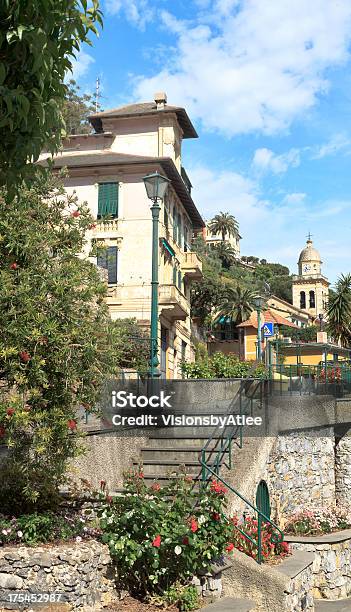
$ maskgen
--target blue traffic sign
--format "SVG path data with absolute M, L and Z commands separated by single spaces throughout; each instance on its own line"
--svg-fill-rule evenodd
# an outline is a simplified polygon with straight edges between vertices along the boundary
M 266 338 L 274 336 L 274 323 L 272 322 L 266 322 L 262 327 L 262 332 L 264 337 Z

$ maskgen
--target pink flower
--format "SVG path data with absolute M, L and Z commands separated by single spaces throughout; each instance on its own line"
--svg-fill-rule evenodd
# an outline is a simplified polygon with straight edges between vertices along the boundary
M 15 262 L 14 262 L 10 265 L 10 269 L 12 270 L 16 270 L 18 268 L 18 264 Z
M 190 528 L 193 533 L 195 533 L 198 529 L 198 524 L 196 520 L 194 519 L 192 519 L 190 524 Z
M 20 352 L 19 355 L 22 362 L 27 363 L 29 360 L 30 362 L 31 357 L 30 354 L 26 351 L 24 350 Z
M 73 419 L 69 419 L 67 422 L 67 424 L 68 428 L 72 431 L 76 429 L 77 428 L 77 424 L 75 420 Z
M 80 216 L 80 212 L 77 210 L 76 210 L 72 212 L 71 215 L 72 217 L 77 218 Z
M 153 483 L 151 487 L 151 489 L 155 491 L 159 491 L 160 489 L 161 488 L 159 483 Z

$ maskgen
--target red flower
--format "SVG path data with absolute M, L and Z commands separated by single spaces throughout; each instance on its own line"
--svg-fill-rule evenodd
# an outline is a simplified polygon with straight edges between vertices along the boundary
M 14 262 L 10 265 L 10 269 L 15 270 L 18 268 L 18 264 L 15 262 Z
M 96 228 L 96 224 L 94 222 L 92 225 L 91 223 L 88 227 L 89 230 L 95 229 Z
M 105 489 L 106 485 L 106 481 L 102 480 L 100 482 L 100 489 L 103 491 Z
M 193 533 L 195 533 L 198 529 L 198 524 L 196 520 L 194 519 L 191 520 L 190 528 Z
M 76 429 L 77 428 L 77 424 L 75 420 L 73 419 L 69 419 L 67 422 L 67 424 L 68 428 L 72 431 Z
M 152 484 L 151 488 L 153 489 L 151 490 L 157 491 L 161 490 L 159 489 L 161 488 L 159 483 L 155 483 L 153 484 Z
M 15 414 L 15 409 L 13 408 L 8 408 L 7 411 L 7 415 L 9 416 L 13 416 L 14 412 Z
M 229 543 L 226 547 L 226 551 L 229 552 L 230 552 L 234 549 L 234 545 L 233 543 Z
M 290 553 L 290 547 L 288 543 L 283 541 L 281 544 L 281 546 L 284 554 L 285 553 Z
M 72 217 L 77 218 L 80 216 L 80 212 L 77 210 L 76 210 L 72 212 L 71 215 Z
M 6 431 L 4 427 L 0 426 L 0 437 L 3 437 L 5 435 Z
M 219 521 L 220 519 L 220 514 L 216 512 L 215 511 L 212 515 L 213 520 Z
M 184 537 L 182 541 L 182 542 L 184 545 L 188 545 L 189 543 L 189 539 L 188 537 Z
M 143 479 L 144 477 L 144 473 L 143 472 L 139 472 L 138 474 L 138 478 Z
M 220 495 L 223 495 L 227 493 L 227 489 L 218 481 L 214 480 L 211 483 L 210 490 Z
M 20 352 L 19 355 L 22 362 L 27 363 L 29 360 L 30 362 L 31 357 L 30 354 L 26 351 L 24 350 Z
M 152 543 L 152 546 L 155 547 L 159 548 L 161 543 L 161 536 L 159 535 L 157 535 L 154 539 Z
M 106 499 L 107 503 L 111 504 L 113 500 L 112 496 L 108 495 L 107 494 Z

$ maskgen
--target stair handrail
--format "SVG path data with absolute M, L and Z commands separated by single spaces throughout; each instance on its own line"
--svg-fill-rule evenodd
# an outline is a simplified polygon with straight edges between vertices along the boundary
M 208 464 L 206 456 L 209 445 L 214 438 L 215 434 L 219 427 L 217 426 L 202 449 L 200 461 L 201 467 L 201 478 L 202 482 L 206 487 L 209 484 L 208 473 L 220 480 L 228 489 L 238 497 L 257 514 L 257 541 L 237 525 L 232 525 L 236 529 L 257 548 L 257 561 L 260 565 L 263 561 L 262 542 L 262 524 L 267 523 L 271 525 L 276 534 L 272 534 L 272 542 L 277 543 L 281 543 L 284 539 L 284 533 L 269 517 L 253 504 L 229 483 L 220 476 L 219 471 L 222 459 L 228 447 L 229 450 L 229 470 L 231 467 L 231 453 L 232 441 L 234 438 L 234 432 L 226 438 L 224 446 L 221 438 L 221 447 L 217 454 L 216 458 L 212 464 Z M 233 404 L 240 393 L 240 415 L 242 415 L 242 406 L 241 395 L 243 388 L 243 383 L 258 381 L 261 386 L 267 381 L 263 379 L 252 378 L 241 379 L 240 387 L 231 405 L 231 412 Z M 239 428 L 240 434 L 240 441 L 242 445 L 242 425 L 238 425 L 235 431 Z M 210 458 L 213 453 L 214 449 L 211 449 Z

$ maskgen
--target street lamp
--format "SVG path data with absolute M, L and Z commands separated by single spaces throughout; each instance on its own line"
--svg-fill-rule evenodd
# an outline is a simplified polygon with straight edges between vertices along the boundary
M 261 316 L 262 308 L 265 302 L 264 298 L 260 296 L 257 296 L 253 301 L 253 303 L 257 312 L 257 321 L 258 325 L 257 336 L 257 357 L 259 361 L 261 361 L 262 355 L 261 333 Z
M 157 367 L 159 363 L 158 358 L 158 265 L 158 238 L 158 228 L 160 209 L 159 200 L 163 200 L 170 182 L 168 179 L 157 172 L 154 172 L 142 178 L 146 189 L 147 196 L 153 203 L 151 207 L 152 217 L 152 269 L 151 292 L 151 322 L 150 345 L 150 378 L 160 376 L 160 372 Z

